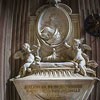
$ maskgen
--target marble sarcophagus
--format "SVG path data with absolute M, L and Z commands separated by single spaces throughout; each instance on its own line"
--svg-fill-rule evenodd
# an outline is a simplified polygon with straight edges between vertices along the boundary
M 28 76 L 12 80 L 22 100 L 87 100 L 94 86 L 94 84 L 96 81 L 97 80 L 96 77 L 94 77 L 84 76 L 77 73 L 75 75 L 74 70 L 75 72 L 74 64 L 70 62 L 64 63 L 42 63 L 42 62 L 37 66 L 39 66 L 38 70 L 37 68 L 33 70 L 33 74 Z

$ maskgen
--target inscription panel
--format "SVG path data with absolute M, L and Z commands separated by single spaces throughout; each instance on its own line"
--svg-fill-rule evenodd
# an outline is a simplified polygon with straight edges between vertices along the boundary
M 62 80 L 40 80 L 42 81 L 36 80 L 18 80 L 14 81 L 14 83 L 17 88 L 19 94 L 22 99 L 23 100 L 29 100 L 27 99 L 32 100 L 87 100 L 87 97 L 90 93 L 93 87 L 94 81 L 92 80 L 93 81 L 85 80 L 86 81 L 78 80 L 66 80 L 68 81 Z M 83 99 L 84 98 L 86 99 Z

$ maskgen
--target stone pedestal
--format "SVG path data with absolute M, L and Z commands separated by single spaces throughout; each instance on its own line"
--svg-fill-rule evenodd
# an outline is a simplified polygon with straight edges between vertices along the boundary
M 14 79 L 13 82 L 21 98 L 21 100 L 87 100 L 94 86 L 95 81 L 95 77 L 83 76 L 77 73 L 76 74 L 72 71 L 66 67 L 62 68 L 64 67 L 60 68 L 56 67 L 57 68 L 42 68 L 38 69 L 38 71 L 35 70 L 35 73 L 31 75 L 22 78 L 16 79 Z

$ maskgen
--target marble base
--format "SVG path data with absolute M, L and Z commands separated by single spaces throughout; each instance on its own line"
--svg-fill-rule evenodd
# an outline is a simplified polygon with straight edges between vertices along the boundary
M 50 76 L 48 77 L 41 75 L 41 78 L 39 75 L 39 78 L 34 76 L 35 75 L 31 75 L 23 78 L 15 79 L 14 78 L 13 82 L 21 98 L 21 100 L 87 100 L 94 86 L 95 78 L 87 77 L 89 76 L 85 77 L 81 76 L 80 77 L 76 75 L 76 77 L 74 76 L 69 77 L 71 78 L 65 77 L 55 77 Z

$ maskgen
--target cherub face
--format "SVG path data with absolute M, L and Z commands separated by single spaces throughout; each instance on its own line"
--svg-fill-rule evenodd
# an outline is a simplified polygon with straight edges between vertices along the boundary
M 81 44 L 81 41 L 78 39 L 74 39 L 73 48 L 74 49 L 78 49 L 80 44 Z
M 74 43 L 78 45 L 82 43 L 81 42 L 79 39 L 74 39 Z
M 26 50 L 31 47 L 30 46 L 28 43 L 24 43 L 22 46 L 23 51 L 24 50 Z

